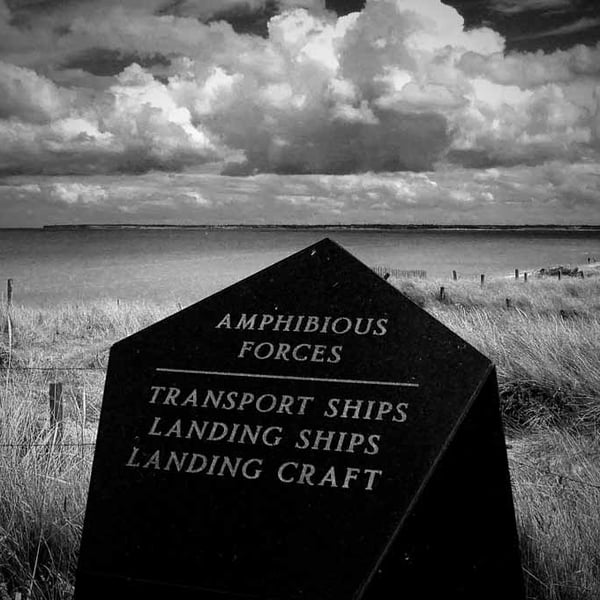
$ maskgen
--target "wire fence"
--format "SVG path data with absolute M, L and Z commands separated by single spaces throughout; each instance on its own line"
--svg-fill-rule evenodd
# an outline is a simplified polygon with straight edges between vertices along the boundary
M 0 365 L 0 452 L 19 449 L 26 451 L 36 448 L 56 449 L 77 448 L 83 451 L 94 447 L 97 423 L 99 418 L 102 392 L 106 373 L 106 366 L 58 366 Z
M 21 366 L 17 366 L 13 365 L 9 366 L 4 366 L 0 365 L 0 372 L 8 372 L 12 371 L 21 372 L 34 371 L 32 372 L 40 371 L 47 372 L 58 371 L 62 371 L 66 372 L 71 371 L 101 371 L 106 372 L 106 367 L 63 367 L 57 366 L 43 367 Z
M 522 469 L 532 471 L 545 476 L 550 479 L 553 479 L 557 485 L 561 485 L 565 482 L 575 483 L 582 486 L 600 491 L 600 483 L 597 484 L 580 478 L 574 477 L 565 473 L 555 471 L 547 467 L 542 467 L 530 461 L 524 461 L 511 458 L 510 461 L 512 464 L 517 465 Z
M 82 447 L 95 447 L 96 443 L 94 442 L 70 443 L 60 443 L 49 441 L 50 442 L 38 443 L 0 443 L 0 448 L 40 448 L 69 447 L 79 448 Z
M 19 449 L 28 451 L 34 448 L 57 449 L 73 448 L 85 451 L 95 447 L 96 426 L 100 415 L 101 398 L 107 367 L 98 359 L 99 366 L 50 365 L 46 366 L 12 364 L 12 325 L 9 311 L 12 303 L 13 282 L 10 278 L 7 282 L 6 308 L 7 314 L 1 330 L 8 340 L 8 362 L 0 365 L 0 376 L 4 381 L 4 385 L 0 385 L 0 451 Z M 523 469 L 527 468 L 559 481 L 564 480 L 600 490 L 600 485 L 542 468 L 533 464 L 511 459 L 512 463 Z M 377 264 L 372 270 L 385 279 L 389 277 L 423 279 L 427 277 L 427 271 L 418 269 L 408 270 Z M 29 417 L 21 419 L 30 429 L 16 429 L 12 440 L 7 414 L 9 392 L 12 397 L 12 409 L 21 412 L 30 411 Z M 526 283 L 528 274 L 515 269 L 514 276 L 517 280 L 521 277 Z M 445 287 L 440 287 L 439 300 L 444 301 L 446 297 Z M 456 281 L 459 277 L 458 271 L 452 271 L 452 280 Z M 480 274 L 480 284 L 484 285 L 486 275 Z M 15 407 L 17 395 L 24 400 Z M 511 309 L 511 302 L 507 297 L 506 307 Z M 560 269 L 556 276 L 562 277 Z
M 33 411 L 46 411 L 47 418 L 44 426 L 40 428 L 35 436 L 30 438 L 23 438 L 21 431 L 15 440 L 8 440 L 0 434 L 0 452 L 21 450 L 27 452 L 33 449 L 44 449 L 50 452 L 57 451 L 66 452 L 70 449 L 85 453 L 95 448 L 95 431 L 100 411 L 101 398 L 106 367 L 56 366 L 14 366 L 9 368 L 0 366 L 0 373 L 12 375 L 17 381 L 19 374 L 30 372 L 34 377 L 20 382 L 27 387 L 25 394 L 29 401 L 29 408 Z M 510 457 L 511 464 L 521 469 L 534 471 L 555 482 L 568 482 L 600 491 L 600 484 L 542 467 L 531 462 Z M 0 409 L 4 396 L 0 393 Z M 0 431 L 2 426 L 0 411 Z

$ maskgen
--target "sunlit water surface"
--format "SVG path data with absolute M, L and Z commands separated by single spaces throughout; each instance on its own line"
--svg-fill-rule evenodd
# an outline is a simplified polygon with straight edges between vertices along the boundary
M 370 266 L 383 265 L 389 268 L 426 270 L 428 277 L 450 277 L 452 270 L 457 270 L 460 277 L 478 277 L 481 272 L 488 277 L 507 275 L 517 268 L 522 271 L 549 265 L 584 264 L 588 257 L 600 258 L 600 232 L 431 231 L 374 232 L 370 231 L 325 232 L 311 231 L 222 230 L 99 230 L 77 231 L 0 230 L 0 273 L 2 289 L 7 278 L 14 279 L 14 301 L 26 304 L 49 305 L 61 302 L 105 298 L 138 299 L 189 304 L 225 287 L 325 237 L 330 237 Z

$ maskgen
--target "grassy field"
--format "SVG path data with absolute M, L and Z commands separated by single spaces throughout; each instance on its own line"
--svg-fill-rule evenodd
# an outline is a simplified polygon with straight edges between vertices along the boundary
M 498 366 L 503 416 L 508 436 L 509 456 L 528 598 L 542 600 L 598 600 L 600 594 L 600 320 L 600 276 L 581 279 L 492 280 L 482 287 L 476 281 L 390 280 L 411 298 L 490 357 Z M 136 303 L 99 302 L 42 309 L 14 306 L 11 311 L 11 333 L 4 327 L 0 352 L 0 600 L 14 600 L 17 591 L 25 598 L 67 600 L 71 595 L 108 348 L 115 341 L 177 310 L 179 306 Z M 64 436 L 58 440 L 48 417 L 48 383 L 63 381 L 66 404 Z M 440 301 L 439 288 L 445 286 L 445 298 Z M 5 323 L 7 314 L 0 312 L 0 322 Z M 59 366 L 77 370 L 55 370 Z

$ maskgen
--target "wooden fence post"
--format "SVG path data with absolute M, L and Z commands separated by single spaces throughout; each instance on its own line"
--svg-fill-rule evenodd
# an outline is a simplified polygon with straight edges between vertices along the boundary
M 10 277 L 7 281 L 6 310 L 7 310 L 6 319 L 0 323 L 0 332 L 4 335 L 5 331 L 7 334 L 8 354 L 7 367 L 8 367 L 7 374 L 7 378 L 11 366 L 12 350 L 12 325 L 10 313 L 12 303 L 13 281 Z
M 446 300 L 445 299 L 445 290 L 444 286 L 441 286 L 440 288 L 439 297 L 440 301 Z
M 485 274 L 481 274 L 480 279 L 480 284 L 483 288 L 485 279 Z
M 505 303 L 506 301 L 506 308 L 509 309 L 511 308 L 511 300 L 510 298 L 506 298 Z
M 524 272 L 524 281 L 527 282 L 528 278 L 528 273 L 526 272 Z
M 519 279 L 519 269 L 515 269 L 515 279 Z
M 81 453 L 82 459 L 84 456 L 85 435 L 86 413 L 87 408 L 86 397 L 86 392 L 85 385 L 82 389 L 81 400 L 80 412 L 81 418 Z
M 560 282 L 561 278 L 561 272 L 559 268 L 558 273 L 558 279 Z
M 49 384 L 50 423 L 50 427 L 56 428 L 58 440 L 62 438 L 63 428 L 63 416 L 64 412 L 63 407 L 63 401 L 62 397 L 63 385 L 61 382 L 53 382 Z
M 453 270 L 452 273 L 454 282 L 455 281 L 457 280 L 457 274 L 456 270 Z

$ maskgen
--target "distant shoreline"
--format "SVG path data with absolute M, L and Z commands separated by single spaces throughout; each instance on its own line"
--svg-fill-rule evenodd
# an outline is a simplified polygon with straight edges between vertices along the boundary
M 99 230 L 239 230 L 308 231 L 405 231 L 409 230 L 428 231 L 524 231 L 600 231 L 600 225 L 550 225 L 546 224 L 532 225 L 447 225 L 425 224 L 342 224 L 338 225 L 324 224 L 309 225 L 301 224 L 231 224 L 201 225 L 139 224 L 60 224 L 43 226 L 42 231 L 76 231 Z

